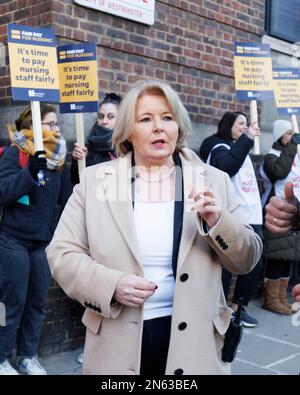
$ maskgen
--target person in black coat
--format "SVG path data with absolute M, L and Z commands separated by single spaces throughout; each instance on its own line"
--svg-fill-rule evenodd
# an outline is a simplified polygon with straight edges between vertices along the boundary
M 98 118 L 91 130 L 87 138 L 87 147 L 80 147 L 78 143 L 75 143 L 72 154 L 71 177 L 71 181 L 73 186 L 79 183 L 78 164 L 78 160 L 83 159 L 86 155 L 86 167 L 100 163 L 115 159 L 116 157 L 114 150 L 113 150 L 111 141 L 119 106 L 122 97 L 114 93 L 108 93 L 98 107 Z
M 266 228 L 264 230 L 264 239 L 265 241 L 264 254 L 266 262 L 265 279 L 265 302 L 263 306 L 266 309 L 276 313 L 290 315 L 297 311 L 288 301 L 286 296 L 289 283 L 290 272 L 292 263 L 299 262 L 299 257 L 297 251 L 297 246 L 299 243 L 299 236 L 293 232 L 287 232 L 281 235 L 274 234 Z M 260 169 L 264 182 L 265 192 L 262 199 L 266 204 L 273 195 L 284 198 L 284 187 L 287 182 L 294 180 L 294 193 L 298 199 L 300 195 L 299 183 L 296 181 L 300 173 L 300 164 L 297 153 L 297 144 L 300 143 L 300 134 L 293 134 L 292 123 L 286 120 L 278 119 L 273 124 L 273 130 L 274 142 L 269 152 L 265 157 Z
M 229 175 L 234 186 L 236 195 L 240 198 L 241 204 L 245 217 L 259 236 L 262 237 L 262 210 L 257 181 L 252 162 L 249 156 L 249 151 L 252 150 L 254 137 L 259 135 L 260 131 L 256 124 L 248 125 L 248 120 L 246 114 L 239 112 L 226 112 L 223 116 L 218 125 L 218 129 L 217 133 L 205 139 L 200 148 L 200 156 L 202 160 L 219 169 L 225 171 Z M 242 318 L 246 327 L 255 327 L 257 324 L 257 320 L 246 312 L 245 308 L 248 304 L 256 286 L 261 267 L 260 261 L 253 270 L 248 274 L 238 276 L 236 282 L 232 303 L 233 310 L 237 308 L 237 303 L 243 298 Z M 227 297 L 231 281 L 231 273 L 223 268 L 222 280 L 225 296 Z
M 11 366 L 10 362 L 16 342 L 17 367 L 24 373 L 30 375 L 43 375 L 47 373 L 37 360 L 39 339 L 45 314 L 44 308 L 51 279 L 51 275 L 46 257 L 45 250 L 54 233 L 62 209 L 63 173 L 66 151 L 66 143 L 59 130 L 55 108 L 46 104 L 41 104 L 41 114 L 43 134 L 44 151 L 35 152 L 31 108 L 27 108 L 16 120 L 16 128 L 10 127 L 10 136 L 11 146 L 6 149 L 0 160 L 0 205 L 2 209 L 2 216 L 0 224 L 0 302 L 5 305 L 6 313 L 6 326 L 0 326 L 0 375 L 14 375 L 19 373 Z M 27 160 L 25 165 L 20 165 L 20 150 Z

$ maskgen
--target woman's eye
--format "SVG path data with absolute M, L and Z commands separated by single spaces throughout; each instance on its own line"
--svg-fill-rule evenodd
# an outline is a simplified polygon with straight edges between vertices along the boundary
M 140 122 L 149 122 L 150 121 L 150 117 L 147 117 L 140 119 Z
M 173 121 L 173 117 L 168 115 L 166 116 L 164 116 L 163 120 L 168 121 Z
M 107 118 L 110 120 L 116 119 L 115 118 L 115 114 L 108 114 Z

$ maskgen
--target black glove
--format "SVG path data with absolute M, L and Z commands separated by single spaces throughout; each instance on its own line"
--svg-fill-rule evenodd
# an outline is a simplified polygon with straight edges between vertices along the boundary
M 295 144 L 297 145 L 300 144 L 300 134 L 298 133 L 294 133 L 292 136 L 291 141 Z
M 31 175 L 36 182 L 38 178 L 37 174 L 38 174 L 40 170 L 46 171 L 47 169 L 47 159 L 44 157 L 38 157 L 46 153 L 46 151 L 36 151 L 34 155 L 30 157 L 28 168 Z

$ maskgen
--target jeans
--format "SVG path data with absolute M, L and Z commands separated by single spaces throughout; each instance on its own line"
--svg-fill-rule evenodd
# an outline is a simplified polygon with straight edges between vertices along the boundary
M 237 304 L 242 296 L 243 300 L 243 305 L 247 306 L 255 290 L 262 266 L 261 259 L 260 259 L 257 264 L 251 272 L 247 274 L 243 275 L 238 275 L 235 286 L 234 293 L 232 300 L 232 302 Z M 222 271 L 222 281 L 224 292 L 226 299 L 227 299 L 230 286 L 231 282 L 232 274 L 228 270 L 224 269 Z M 259 225 L 251 225 L 256 233 L 262 238 L 262 227 Z
M 17 238 L 0 230 L 0 302 L 5 305 L 6 315 L 6 326 L 0 326 L 0 362 L 11 358 L 16 343 L 17 357 L 31 357 L 37 355 L 40 335 L 45 313 L 44 306 L 47 298 L 49 285 L 51 280 L 51 275 L 46 256 L 45 249 L 48 243 L 32 241 Z

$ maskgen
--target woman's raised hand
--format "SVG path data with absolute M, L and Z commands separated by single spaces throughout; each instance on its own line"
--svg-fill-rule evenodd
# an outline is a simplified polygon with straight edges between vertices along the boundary
M 260 134 L 260 127 L 259 129 L 258 124 L 255 120 L 255 122 L 252 122 L 248 128 L 247 132 L 246 133 L 249 138 L 254 139 L 254 137 L 259 136 Z
M 215 193 L 211 188 L 207 187 L 202 192 L 198 192 L 195 188 L 192 187 L 189 196 L 189 198 L 194 200 L 195 202 L 191 210 L 199 213 L 197 214 L 206 222 L 209 227 L 213 227 L 218 221 L 221 215 L 222 211 L 222 206 L 220 201 L 217 197 Z
M 72 157 L 76 160 L 80 160 L 85 158 L 87 154 L 87 148 L 85 147 L 80 147 L 78 143 L 77 142 L 74 144 L 74 148 L 72 153 Z

